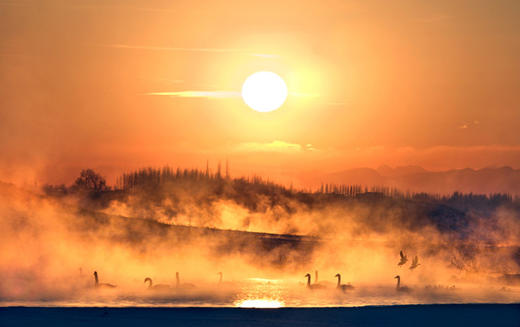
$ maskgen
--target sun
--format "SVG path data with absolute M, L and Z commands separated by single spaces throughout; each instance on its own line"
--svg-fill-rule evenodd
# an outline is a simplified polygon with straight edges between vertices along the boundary
M 258 112 L 269 112 L 277 109 L 282 106 L 286 99 L 288 94 L 287 86 L 283 79 L 278 75 L 272 72 L 262 71 L 251 74 L 243 83 L 241 95 L 244 101 L 249 107 Z

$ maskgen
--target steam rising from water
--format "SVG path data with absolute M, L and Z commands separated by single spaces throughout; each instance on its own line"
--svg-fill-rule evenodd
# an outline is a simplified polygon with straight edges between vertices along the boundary
M 186 198 L 182 214 L 173 221 L 165 214 L 161 220 L 171 225 L 162 225 L 149 220 L 122 218 L 113 215 L 135 216 L 139 207 L 130 201 L 113 202 L 103 211 L 111 216 L 77 210 L 78 198 L 59 200 L 3 185 L 0 192 L 0 217 L 2 226 L 0 248 L 0 305 L 100 305 L 119 306 L 136 305 L 179 306 L 348 306 L 383 304 L 480 302 L 520 302 L 520 288 L 505 283 L 501 275 L 519 273 L 518 263 L 514 259 L 518 252 L 520 226 L 517 212 L 502 207 L 487 217 L 475 217 L 464 238 L 442 232 L 430 223 L 412 223 L 412 218 L 404 216 L 401 208 L 380 203 L 343 205 L 325 203 L 309 208 L 289 199 L 281 206 L 273 206 L 261 214 L 228 200 L 220 199 L 205 207 Z M 195 228 L 170 226 L 188 223 L 219 228 L 266 232 L 309 234 L 316 237 L 283 242 L 273 236 L 241 233 L 203 232 Z M 306 287 L 305 273 L 309 272 L 314 277 L 314 270 L 319 270 L 319 282 L 326 288 L 312 291 Z M 355 289 L 344 292 L 336 290 L 335 273 L 341 273 L 343 283 L 351 282 Z M 149 290 L 144 282 L 144 277 L 151 277 L 153 283 L 170 285 L 171 289 L 160 291 Z M 94 288 L 93 271 L 99 272 L 100 282 L 116 284 L 117 289 Z M 402 285 L 411 288 L 410 292 L 396 291 L 394 275 L 401 275 Z M 402 248 L 410 260 L 405 266 L 396 266 Z M 411 258 L 417 254 L 421 265 L 413 270 L 409 269 Z M 180 272 L 180 286 L 176 287 L 175 272 Z M 182 287 L 182 282 L 195 284 L 194 288 Z M 219 282 L 218 272 L 223 272 L 223 281 Z M 155 208 L 153 215 L 161 216 Z M 281 210 L 284 205 L 291 210 Z

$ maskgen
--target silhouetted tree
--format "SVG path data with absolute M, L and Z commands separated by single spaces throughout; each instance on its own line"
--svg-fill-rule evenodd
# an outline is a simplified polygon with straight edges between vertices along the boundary
M 90 191 L 97 193 L 110 190 L 106 184 L 106 180 L 102 176 L 91 169 L 85 169 L 81 171 L 80 176 L 75 180 L 74 187 L 80 190 Z

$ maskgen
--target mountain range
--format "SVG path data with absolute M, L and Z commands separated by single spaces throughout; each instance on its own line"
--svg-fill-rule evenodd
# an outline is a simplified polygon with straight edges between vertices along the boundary
M 376 169 L 368 168 L 357 168 L 321 175 L 315 179 L 313 183 L 344 184 L 369 186 L 381 186 L 394 187 L 404 191 L 446 194 L 455 192 L 487 194 L 494 193 L 508 193 L 514 195 L 520 195 L 520 169 L 514 169 L 510 167 L 492 167 L 480 169 L 465 168 L 442 171 L 430 171 L 418 166 L 408 166 L 396 167 L 382 166 Z

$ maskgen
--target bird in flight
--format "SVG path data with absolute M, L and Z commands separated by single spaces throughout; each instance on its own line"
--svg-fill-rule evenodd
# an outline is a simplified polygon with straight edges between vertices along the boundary
M 412 263 L 409 269 L 413 270 L 413 269 L 417 268 L 420 264 L 418 261 L 418 257 L 417 255 L 413 258 Z
M 400 260 L 398 264 L 400 266 L 404 265 L 408 260 L 407 256 L 404 254 L 402 250 L 400 252 Z

